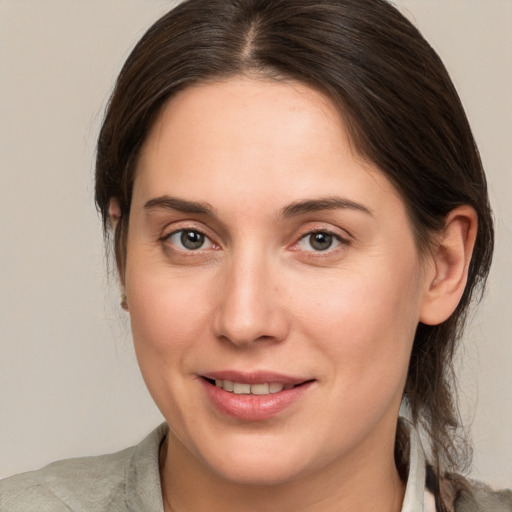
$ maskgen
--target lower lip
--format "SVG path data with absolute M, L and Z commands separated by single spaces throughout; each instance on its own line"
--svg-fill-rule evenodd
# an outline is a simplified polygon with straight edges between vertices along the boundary
M 219 411 L 225 415 L 241 420 L 248 421 L 260 421 L 272 418 L 289 408 L 299 400 L 311 386 L 314 382 L 308 382 L 288 390 L 283 390 L 279 392 L 266 395 L 240 394 L 224 391 L 223 389 L 211 384 L 204 379 L 201 379 L 203 385 L 210 400 Z

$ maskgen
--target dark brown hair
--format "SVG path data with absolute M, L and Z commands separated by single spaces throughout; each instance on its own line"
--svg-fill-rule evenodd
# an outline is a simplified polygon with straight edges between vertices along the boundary
M 419 324 L 415 337 L 405 391 L 413 422 L 424 429 L 430 440 L 432 470 L 430 480 L 436 494 L 439 510 L 446 510 L 440 499 L 439 484 L 445 470 L 455 470 L 464 465 L 464 452 L 458 442 L 460 422 L 457 410 L 452 361 L 475 290 L 484 285 L 491 261 L 493 246 L 493 227 L 485 177 L 472 133 L 457 93 L 439 57 L 413 25 L 385 0 L 187 0 L 154 24 L 135 47 L 121 71 L 109 104 L 98 141 L 96 171 L 96 201 L 108 236 L 108 206 L 111 198 L 117 198 L 121 208 L 121 218 L 116 230 L 114 244 L 118 268 L 122 280 L 126 253 L 126 237 L 137 158 L 150 128 L 166 100 L 184 88 L 199 83 L 244 74 L 302 82 L 324 92 L 339 106 L 357 151 L 380 168 L 397 189 L 405 201 L 420 251 L 427 250 L 435 232 L 443 228 L 445 216 L 458 205 L 471 205 L 478 213 L 478 233 L 464 294 L 456 310 L 448 320 L 437 326 Z

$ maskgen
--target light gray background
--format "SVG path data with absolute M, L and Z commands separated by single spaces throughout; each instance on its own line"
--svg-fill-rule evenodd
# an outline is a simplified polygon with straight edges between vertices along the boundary
M 152 0 L 0 0 L 0 477 L 41 466 L 57 458 L 113 452 L 136 442 L 162 420 L 146 391 L 132 351 L 127 318 L 119 309 L 115 279 L 106 277 L 100 224 L 93 205 L 93 179 L 94 143 L 108 94 L 125 56 L 150 23 L 167 10 L 172 2 Z M 473 475 L 495 485 L 512 487 L 512 346 L 510 342 L 512 221 L 512 94 L 512 2 L 508 0 L 401 0 L 398 4 L 417 24 L 445 61 L 458 88 L 474 130 L 488 175 L 497 223 L 497 251 L 488 294 L 465 339 L 461 370 L 462 411 L 472 421 L 475 446 Z

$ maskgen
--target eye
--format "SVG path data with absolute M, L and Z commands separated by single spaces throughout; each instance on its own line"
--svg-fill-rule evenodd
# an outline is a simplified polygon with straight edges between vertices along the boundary
M 214 244 L 212 242 L 206 235 L 198 231 L 189 229 L 182 229 L 172 233 L 165 238 L 167 242 L 181 250 L 190 251 L 196 251 L 202 249 L 207 249 L 212 248 Z
M 329 250 L 341 245 L 342 241 L 340 237 L 331 233 L 324 231 L 315 231 L 305 235 L 298 241 L 297 246 L 302 250 L 320 252 Z

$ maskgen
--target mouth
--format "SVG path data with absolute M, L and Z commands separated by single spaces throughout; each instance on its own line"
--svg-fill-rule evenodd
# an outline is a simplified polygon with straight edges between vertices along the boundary
M 298 387 L 310 382 L 311 380 L 301 382 L 296 384 L 276 382 L 265 382 L 249 384 L 249 383 L 238 382 L 230 380 L 214 379 L 203 377 L 208 383 L 227 392 L 239 395 L 268 395 L 278 393 L 284 390 L 290 390 L 296 387 Z
M 315 383 L 316 379 L 297 378 L 265 371 L 249 373 L 234 371 L 219 371 L 200 376 L 206 395 L 215 409 L 223 415 L 243 421 L 249 422 L 267 420 L 278 416 L 289 409 L 293 411 L 296 404 L 300 403 L 302 398 Z

